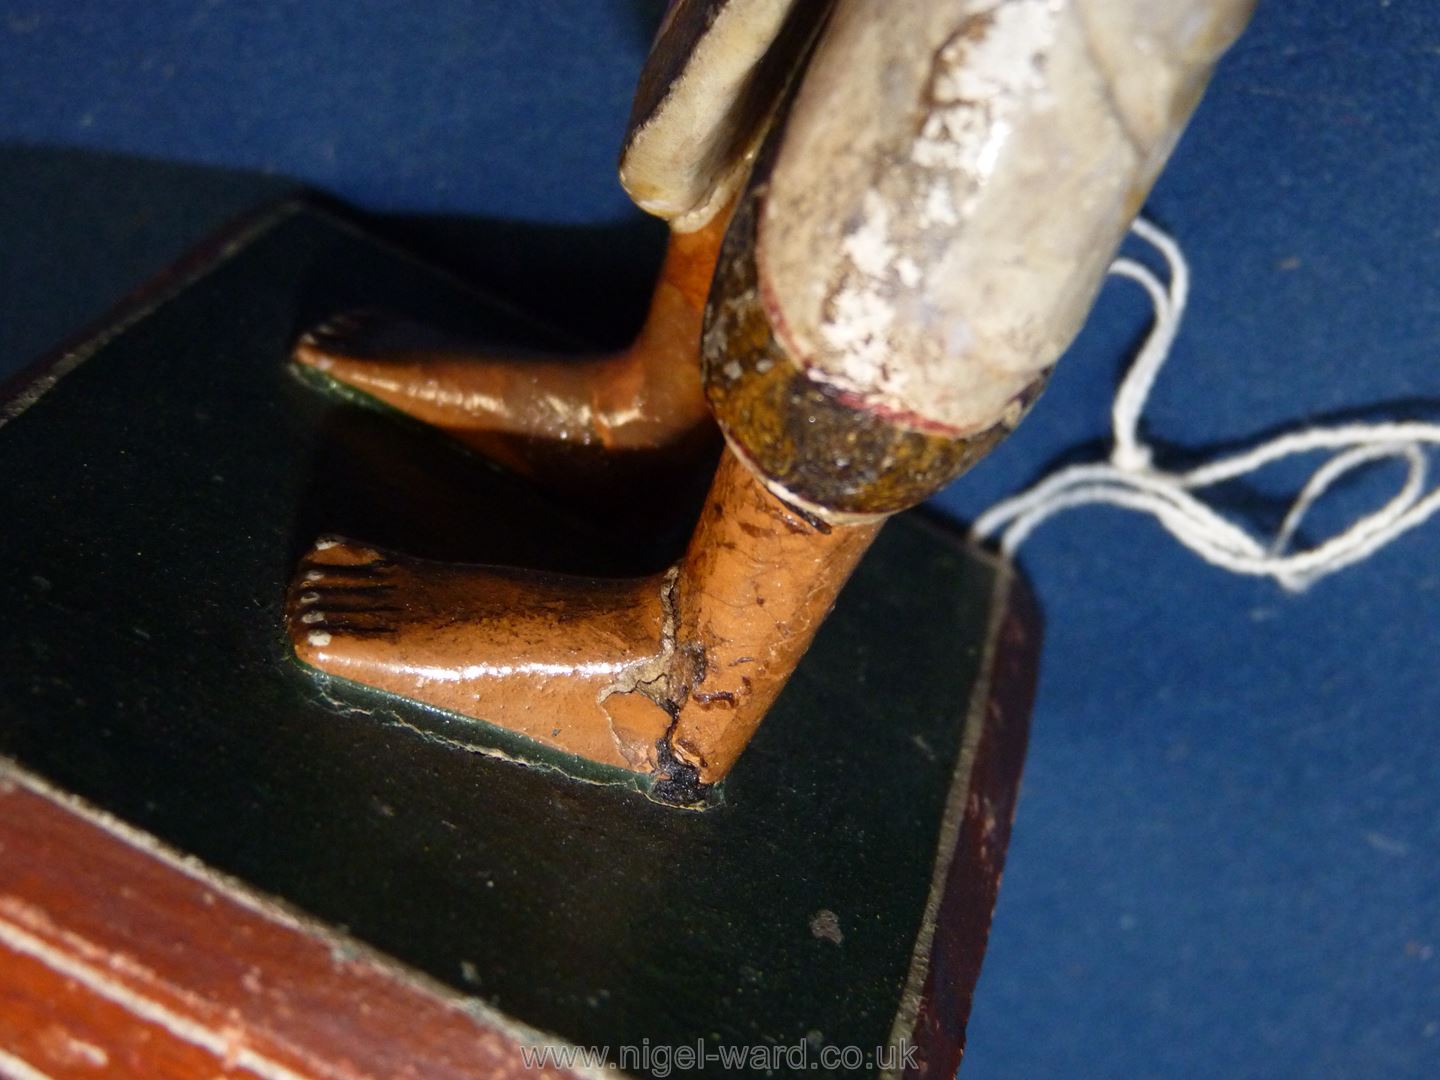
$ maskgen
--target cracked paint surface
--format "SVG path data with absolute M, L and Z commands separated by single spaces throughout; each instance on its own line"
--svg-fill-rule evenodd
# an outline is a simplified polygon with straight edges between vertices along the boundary
M 971 0 L 942 4 L 852 0 L 837 7 L 785 127 L 759 229 L 759 273 L 771 320 L 789 353 L 817 383 L 913 429 L 943 430 L 958 439 L 991 427 L 1058 357 L 1081 326 L 1125 230 L 1186 121 L 1213 64 L 1243 25 L 1252 0 L 1106 0 Z

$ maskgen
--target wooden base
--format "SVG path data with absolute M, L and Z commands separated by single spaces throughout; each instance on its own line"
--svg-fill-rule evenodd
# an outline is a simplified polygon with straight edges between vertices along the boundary
M 68 1077 L 103 1057 L 105 1076 L 491 1076 L 527 1073 L 520 1047 L 538 1043 L 652 1050 L 627 1071 L 656 1074 L 685 1047 L 834 1049 L 914 1048 L 912 1075 L 948 1076 L 958 1061 L 1013 812 L 1038 644 L 1038 617 L 1012 571 L 914 514 L 888 526 L 711 810 L 692 814 L 655 805 L 613 773 L 564 776 L 545 750 L 487 725 L 319 679 L 293 662 L 280 629 L 284 586 L 298 553 L 321 532 L 346 532 L 420 555 L 595 573 L 644 573 L 671 558 L 686 529 L 641 534 L 632 515 L 576 515 L 392 417 L 324 398 L 286 372 L 282 360 L 297 330 L 331 309 L 385 304 L 424 321 L 467 321 L 502 342 L 536 344 L 537 331 L 323 211 L 288 203 L 246 226 L 19 388 L 0 417 L 0 610 L 0 752 L 11 758 L 0 790 L 0 1067 Z

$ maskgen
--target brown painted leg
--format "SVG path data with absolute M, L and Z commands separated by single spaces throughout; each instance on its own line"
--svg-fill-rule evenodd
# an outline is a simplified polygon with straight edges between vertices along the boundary
M 673 701 L 677 718 L 668 740 L 676 759 L 696 769 L 699 781 L 713 784 L 729 771 L 801 659 L 851 573 L 880 530 L 883 517 L 862 524 L 828 525 L 803 516 L 771 494 L 727 447 L 678 575 L 678 675 Z
M 728 214 L 695 233 L 673 233 L 646 323 L 632 346 L 618 354 L 570 358 L 485 355 L 463 341 L 449 340 L 429 328 L 374 314 L 354 313 L 339 316 L 303 335 L 295 349 L 296 362 L 441 430 L 463 444 L 522 475 L 563 484 L 587 458 L 690 459 L 713 443 L 713 428 L 700 384 L 698 345 L 706 295 Z
M 639 580 L 605 581 L 411 559 L 342 540 L 321 540 L 303 561 L 290 591 L 286 622 L 298 657 L 323 672 L 493 723 L 591 760 L 659 776 L 668 795 L 689 802 L 698 783 L 714 783 L 726 774 L 800 659 L 848 576 L 878 531 L 880 524 L 820 527 L 783 505 L 728 450 L 723 456 L 699 523 L 682 561 L 663 574 Z

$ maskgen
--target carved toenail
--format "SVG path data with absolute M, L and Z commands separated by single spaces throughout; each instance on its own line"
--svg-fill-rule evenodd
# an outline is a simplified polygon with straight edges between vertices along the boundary
M 304 580 L 308 582 L 315 582 L 321 580 L 324 576 L 324 572 L 317 570 L 310 570 L 305 573 Z
M 321 647 L 329 645 L 332 640 L 332 636 L 328 632 L 320 631 L 313 631 L 308 635 L 307 639 L 310 645 Z
M 316 541 L 315 546 L 316 550 L 327 550 L 336 546 L 340 542 L 332 538 L 323 538 Z
M 319 592 L 307 592 L 302 594 L 298 598 L 298 603 L 305 605 L 316 603 L 320 598 Z
M 325 619 L 325 613 L 318 611 L 310 611 L 301 616 L 301 622 L 308 624 L 320 622 Z

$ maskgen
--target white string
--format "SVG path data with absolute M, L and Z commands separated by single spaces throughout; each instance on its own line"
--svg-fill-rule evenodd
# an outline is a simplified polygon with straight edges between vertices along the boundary
M 1349 424 L 1302 429 L 1184 472 L 1155 467 L 1152 449 L 1138 436 L 1141 414 L 1180 328 L 1189 293 L 1189 268 L 1176 241 L 1150 222 L 1137 218 L 1132 231 L 1160 253 L 1168 267 L 1168 286 L 1143 264 L 1122 256 L 1111 265 L 1111 272 L 1138 283 L 1149 295 L 1156 315 L 1148 336 L 1118 389 L 1112 409 L 1114 445 L 1108 461 L 1067 466 L 1028 489 L 995 505 L 974 523 L 973 534 L 984 541 L 999 536 L 999 547 L 1012 555 L 1040 524 L 1062 511 L 1083 505 L 1106 504 L 1152 515 L 1183 544 L 1210 563 L 1239 574 L 1270 577 L 1293 592 L 1365 558 L 1440 511 L 1440 488 L 1428 489 L 1428 449 L 1440 445 L 1440 424 L 1412 421 Z M 1254 472 L 1285 457 L 1334 450 L 1304 485 L 1274 536 L 1266 541 L 1200 498 L 1198 491 Z M 1392 499 L 1329 538 L 1302 549 L 1292 545 L 1309 510 L 1334 485 L 1354 470 L 1390 458 L 1407 465 L 1405 480 Z

